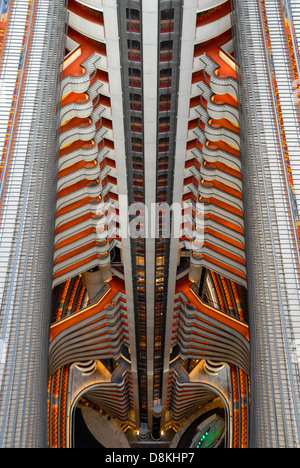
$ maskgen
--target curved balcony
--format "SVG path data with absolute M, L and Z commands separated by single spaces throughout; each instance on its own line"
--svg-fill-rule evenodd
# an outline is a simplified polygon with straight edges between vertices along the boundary
M 71 3 L 68 8 L 69 13 L 68 22 L 69 26 L 83 35 L 97 41 L 105 42 L 105 35 L 104 26 L 94 19 L 91 15 L 87 15 L 79 10 L 81 9 L 76 7 L 75 1 Z
M 95 10 L 102 11 L 103 9 L 103 0 L 77 0 L 77 2 L 87 6 L 94 9 Z
M 196 32 L 196 38 L 195 43 L 203 43 L 221 35 L 230 29 L 231 29 L 232 25 L 231 12 L 229 14 L 207 24 L 201 25 L 197 27 Z
M 107 147 L 103 146 L 99 148 L 104 136 L 102 129 L 100 128 L 96 133 L 94 140 L 95 144 L 88 148 L 83 148 L 81 147 L 75 150 L 68 152 L 64 154 L 59 157 L 59 171 L 60 171 L 70 166 L 83 161 L 86 162 L 91 162 L 96 159 L 101 162 L 109 152 L 109 150 Z
M 227 243 L 238 247 L 243 253 L 243 258 L 245 261 L 244 248 L 245 243 L 244 235 L 239 233 L 235 229 L 227 227 L 227 226 L 223 224 L 227 222 L 226 217 L 223 222 L 221 218 L 218 223 L 214 220 L 205 218 L 205 233 L 211 234 L 215 237 L 224 240 L 225 238 Z
M 100 121 L 101 114 L 105 112 L 105 107 L 99 104 L 92 112 L 87 115 L 91 120 L 91 124 L 84 126 L 77 126 L 61 132 L 59 140 L 60 148 L 62 148 L 73 143 L 78 140 L 86 141 L 95 140 L 96 134 L 97 134 L 103 138 L 108 129 L 101 127 L 99 131 L 96 126 L 96 122 Z
M 122 381 L 118 383 L 108 383 L 100 385 L 95 386 L 94 385 L 92 389 L 88 389 L 87 393 L 85 394 L 85 398 L 89 401 L 93 403 L 93 405 L 103 409 L 109 412 L 112 416 L 116 418 L 120 421 L 126 422 L 128 419 L 128 413 L 130 409 L 130 401 L 128 395 L 128 391 L 127 386 L 123 378 Z
M 89 117 L 92 112 L 94 108 L 94 102 L 95 98 L 99 98 L 100 90 L 103 85 L 100 81 L 96 80 L 85 92 L 86 96 L 87 94 L 87 99 L 83 102 L 72 101 L 62 106 L 60 112 L 60 120 L 62 124 L 76 117 L 80 118 L 84 118 Z
M 56 245 L 55 252 L 59 249 L 63 248 L 67 250 L 68 248 L 67 244 L 69 244 L 73 241 L 76 241 L 84 236 L 92 233 L 96 233 L 97 223 L 98 225 L 98 220 L 94 220 L 89 218 L 82 220 L 79 219 L 77 223 L 57 232 L 55 238 Z M 54 255 L 56 256 L 56 252 Z
M 246 271 L 245 268 L 245 251 L 236 247 L 232 244 L 225 242 L 221 239 L 206 233 L 205 233 L 203 245 L 199 249 L 192 252 L 191 263 L 195 265 L 204 258 L 209 257 L 224 264 L 227 268 L 225 266 L 225 271 L 231 268 L 235 269 L 240 276 L 240 271 L 245 278 Z
M 200 162 L 200 167 L 194 166 L 190 168 L 190 172 L 195 176 L 196 176 L 198 180 L 204 179 L 209 182 L 213 182 L 215 180 L 219 181 L 222 184 L 228 186 L 228 192 L 231 189 L 237 190 L 242 193 L 242 183 L 241 178 L 233 176 L 226 172 L 213 167 L 205 167 L 205 161 L 203 157 L 199 156 L 198 159 Z
M 216 249 L 220 250 L 227 251 L 229 257 L 244 265 L 246 260 L 244 247 L 240 248 L 235 245 L 231 242 L 226 242 L 218 236 L 213 236 L 208 230 L 206 225 L 204 245 L 209 246 L 213 249 L 216 245 Z
M 101 259 L 98 253 L 90 256 L 85 255 L 83 259 L 76 263 L 72 262 L 69 266 L 64 268 L 64 269 L 59 271 L 53 275 L 53 288 L 62 283 L 63 283 L 72 277 L 82 274 L 90 269 L 95 268 L 95 266 L 101 266 L 105 267 L 109 265 L 110 261 L 110 257 L 108 254 L 107 256 L 101 255 Z
M 91 421 L 93 425 L 92 431 L 96 434 L 98 430 L 103 433 L 103 423 L 110 414 L 119 421 L 110 423 L 104 430 L 107 447 L 113 447 L 116 434 L 123 447 L 129 447 L 128 442 L 119 424 L 128 420 L 130 410 L 134 409 L 132 390 L 132 378 L 129 365 L 120 357 L 120 364 L 112 374 L 99 360 L 92 360 L 96 366 L 93 374 L 89 376 L 85 375 L 76 362 L 56 371 L 49 379 L 48 392 L 48 422 L 49 448 L 77 448 L 72 439 L 76 422 L 75 408 L 77 403 L 87 421 Z M 57 398 L 58 393 L 61 398 L 60 412 L 58 411 Z M 95 414 L 97 419 L 95 427 Z M 84 361 L 84 365 L 90 361 Z
M 64 170 L 60 170 L 58 178 L 57 187 L 58 192 L 81 181 L 86 180 L 95 180 L 101 177 L 101 181 L 105 178 L 112 169 L 110 166 L 101 164 L 106 151 L 97 151 L 94 158 L 90 161 L 84 160 L 83 158 L 79 160 L 79 163 L 70 165 Z M 73 159 L 70 160 L 74 163 Z
M 199 12 L 206 11 L 221 5 L 227 2 L 227 0 L 198 0 L 197 11 Z M 90 1 L 92 0 L 88 0 Z
M 114 328 L 116 329 L 111 331 L 109 326 L 104 326 L 99 337 L 99 330 L 96 330 L 96 335 L 91 332 L 91 327 L 96 325 L 83 325 L 86 335 L 82 336 L 75 330 L 73 331 L 69 330 L 69 337 L 61 337 L 59 345 L 55 343 L 50 343 L 50 371 L 52 374 L 59 368 L 70 362 L 75 362 L 79 360 L 102 359 L 117 359 L 121 354 L 120 350 L 124 340 L 122 330 L 122 318 L 118 317 Z M 99 329 L 101 326 L 101 318 L 97 317 L 102 315 L 98 313 L 94 320 L 99 322 Z M 103 316 L 106 312 L 105 309 L 102 314 Z M 70 340 L 74 340 L 71 345 Z
M 78 93 L 82 93 L 87 91 L 91 84 L 91 80 L 98 70 L 98 66 L 103 58 L 100 54 L 96 53 L 92 53 L 87 59 L 83 61 L 81 66 L 83 70 L 83 74 L 74 76 L 69 74 L 65 76 L 62 80 L 61 85 L 61 95 L 64 96 L 71 92 Z M 77 53 L 81 52 L 81 48 L 79 48 Z M 76 57 L 75 51 L 73 54 Z
M 198 114 L 201 121 L 205 125 L 203 130 L 199 128 L 194 129 L 194 132 L 203 145 L 208 141 L 215 142 L 222 141 L 235 149 L 239 151 L 240 147 L 240 138 L 239 134 L 225 127 L 221 127 L 217 128 L 209 124 L 210 118 L 208 112 L 201 105 L 196 108 L 197 115 Z M 205 142 L 203 139 L 203 133 L 205 136 Z
M 235 155 L 218 148 L 216 149 L 211 149 L 204 144 L 201 149 L 197 146 L 192 152 L 198 160 L 199 152 L 201 152 L 205 160 L 211 163 L 215 163 L 218 162 L 227 166 L 232 167 L 236 170 L 240 172 L 241 170 L 241 161 L 239 157 Z
M 243 213 L 243 201 L 239 198 L 232 195 L 227 192 L 220 189 L 216 187 L 206 187 L 203 185 L 201 185 L 201 192 L 197 187 L 198 195 L 200 195 L 207 200 L 211 198 L 215 200 L 216 205 L 218 201 L 223 202 L 227 205 L 229 210 L 234 208 L 237 210 L 232 212 Z
M 102 185 L 100 181 L 95 181 L 97 182 L 93 184 L 87 183 L 77 188 L 73 191 L 69 191 L 65 193 L 59 195 L 56 205 L 57 211 L 71 204 L 83 199 L 88 198 L 97 198 L 102 192 Z
M 59 231 L 56 232 L 55 240 L 56 246 L 56 250 L 62 242 L 68 239 L 74 238 L 81 233 L 85 232 L 87 230 L 91 230 L 95 233 L 98 228 L 100 231 L 100 225 L 108 226 L 114 218 L 114 214 L 110 213 L 109 215 L 100 217 L 98 216 L 91 216 L 84 220 L 80 222 L 76 223 L 76 218 L 74 218 L 75 224 L 65 229 L 61 227 Z M 104 237 L 107 238 L 114 232 L 107 232 L 107 236 Z M 98 239 L 100 242 L 101 238 L 99 235 Z M 69 223 L 66 224 L 69 225 Z
M 228 120 L 238 127 L 239 125 L 239 112 L 238 108 L 227 103 L 222 103 L 218 104 L 212 100 L 214 94 L 209 85 L 205 81 L 201 81 L 197 86 L 200 91 L 200 96 L 206 100 L 206 108 L 208 113 L 211 118 L 218 119 L 226 119 Z
M 243 244 L 244 232 L 244 222 L 243 217 L 236 214 L 222 207 L 213 204 L 205 205 L 205 222 L 207 226 L 207 223 L 214 222 L 222 225 L 222 229 L 224 229 L 224 233 L 226 233 L 226 229 L 232 230 L 236 234 L 231 234 L 235 237 L 237 234 L 237 241 L 239 238 Z M 239 237 L 241 234 L 241 238 Z
M 58 181 L 57 186 L 58 191 L 62 190 L 79 182 L 84 180 L 88 180 L 93 181 L 100 177 L 100 169 L 98 161 L 96 159 L 96 164 L 91 165 L 91 167 L 83 167 L 79 169 L 75 170 L 68 174 L 62 177 L 59 177 Z
M 218 273 L 222 276 L 224 276 L 241 285 L 247 288 L 246 275 L 246 268 L 240 263 L 233 260 L 227 255 L 217 252 L 213 249 L 207 247 L 203 247 L 200 254 L 194 252 L 191 260 L 191 264 L 199 267 L 203 266 L 212 270 Z
M 195 293 L 187 286 L 188 282 L 184 280 L 183 287 L 179 286 L 182 291 L 178 295 L 180 308 L 176 311 L 178 315 L 177 324 L 178 329 L 177 333 L 177 342 L 180 348 L 180 353 L 182 357 L 201 359 L 210 359 L 235 365 L 241 368 L 249 375 L 250 365 L 249 340 L 249 330 L 247 325 L 240 321 L 203 303 Z M 218 335 L 218 347 L 215 340 Z
M 76 275 L 86 272 L 86 268 L 81 266 L 86 263 L 86 259 L 93 258 L 100 260 L 98 264 L 106 265 L 110 262 L 109 249 L 110 245 L 108 243 L 105 248 L 97 243 L 97 241 L 93 241 L 88 244 L 83 245 L 82 248 L 78 248 L 72 252 L 67 252 L 62 255 L 56 259 L 54 266 L 54 276 L 60 271 L 64 270 L 69 267 L 80 263 L 81 269 L 76 268 Z
M 121 353 L 121 348 L 124 338 L 124 333 L 127 333 L 123 325 L 122 314 L 122 301 L 119 301 L 123 294 L 123 286 L 118 290 L 118 281 L 114 280 L 110 283 L 110 287 L 98 302 L 72 315 L 53 324 L 50 331 L 50 356 L 49 360 L 50 366 L 50 375 L 53 375 L 58 368 L 68 364 L 83 360 L 113 358 L 118 358 Z
M 220 77 L 216 74 L 218 69 L 220 68 L 220 65 L 216 62 L 208 55 L 205 53 L 198 57 L 195 61 L 196 65 L 194 70 L 203 70 L 209 82 L 211 90 L 216 94 L 229 94 L 234 97 L 235 100 L 237 100 L 238 94 L 238 87 L 237 80 L 231 76 L 225 77 Z
M 181 381 L 182 377 L 175 380 L 171 407 L 172 411 L 172 419 L 178 423 L 182 421 L 187 418 L 187 416 L 197 411 L 199 407 L 201 407 L 210 401 L 216 398 L 216 394 L 214 394 L 213 390 L 209 390 L 205 385 L 201 384 L 201 382 L 197 383 L 188 381 L 185 382 Z
M 87 201 L 81 205 L 77 206 L 77 204 L 72 210 L 72 206 L 68 211 L 57 216 L 55 225 L 56 231 L 63 230 L 65 226 L 69 223 L 71 223 L 75 220 L 80 218 L 88 213 L 90 217 L 95 217 L 99 209 L 100 200 L 97 198 L 95 202 Z
M 115 246 L 114 242 L 108 243 L 105 250 L 97 241 L 94 241 L 89 244 L 84 244 L 83 247 L 68 253 L 63 254 L 62 256 L 57 258 L 56 262 L 54 265 L 54 278 L 62 282 L 61 274 L 67 270 L 69 275 L 74 276 L 82 274 L 87 270 L 86 265 L 92 258 L 94 262 L 94 266 L 105 266 L 110 264 L 110 259 L 109 250 Z
M 61 262 L 63 258 L 66 259 L 70 257 L 77 252 L 83 251 L 83 250 L 87 251 L 88 249 L 93 247 L 97 247 L 97 253 L 103 254 L 107 254 L 112 247 L 108 241 L 106 240 L 99 241 L 96 234 L 96 230 L 94 230 L 89 234 L 85 235 L 82 237 L 60 247 L 55 250 L 54 259 L 56 263 Z

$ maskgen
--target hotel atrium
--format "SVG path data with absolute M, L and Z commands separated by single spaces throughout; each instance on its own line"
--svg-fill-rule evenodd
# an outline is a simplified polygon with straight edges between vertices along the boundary
M 1 150 L 0 173 L 0 448 L 39 448 L 195 449 L 202 448 L 300 448 L 300 226 L 298 206 L 300 199 L 300 50 L 300 2 L 293 0 L 0 0 L 0 136 Z

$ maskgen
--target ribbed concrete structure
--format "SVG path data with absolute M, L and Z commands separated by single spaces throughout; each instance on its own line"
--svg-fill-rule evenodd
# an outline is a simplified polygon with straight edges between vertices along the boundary
M 299 101 L 298 96 L 299 78 L 299 51 L 297 47 L 300 31 L 299 16 L 300 8 L 296 1 L 273 2 L 267 0 L 248 4 L 236 2 L 235 13 L 237 50 L 241 67 L 241 103 L 243 107 L 243 141 L 244 155 L 243 162 L 246 232 L 250 319 L 252 370 L 252 414 L 251 447 L 299 447 L 300 426 L 299 373 L 299 214 L 298 210 L 299 196 Z M 251 69 L 251 74 L 246 72 Z
M 1 209 L 0 222 L 1 276 L 0 283 L 1 305 L 0 328 L 0 446 L 4 448 L 17 447 L 45 447 L 47 443 L 46 406 L 48 369 L 48 346 L 51 309 L 51 295 L 52 273 L 49 269 L 53 256 L 57 166 L 56 159 L 57 137 L 57 109 L 59 102 L 60 65 L 63 53 L 66 13 L 64 2 L 53 0 L 15 0 L 1 3 L 6 20 L 5 34 L 0 63 L 1 85 L 1 122 L 0 126 L 1 156 L 0 183 Z

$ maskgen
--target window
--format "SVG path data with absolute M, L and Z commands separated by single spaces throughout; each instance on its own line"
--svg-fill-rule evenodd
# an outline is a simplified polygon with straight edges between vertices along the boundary
M 143 147 L 143 143 L 141 138 L 133 137 L 132 138 L 132 151 L 138 152 L 142 152 Z
M 141 44 L 139 41 L 133 40 L 129 40 L 127 41 L 128 45 L 128 60 L 131 61 L 135 61 L 140 62 L 141 60 Z
M 159 133 L 163 133 L 171 131 L 170 130 L 170 117 L 161 117 L 159 120 Z
M 156 265 L 164 265 L 165 263 L 165 257 L 163 256 L 159 256 L 157 257 L 156 258 Z
M 142 96 L 138 94 L 136 94 L 130 93 L 130 109 L 134 111 L 141 111 L 142 109 Z
M 141 88 L 141 70 L 140 70 L 136 68 L 129 68 L 129 86 Z
M 174 20 L 174 8 L 168 8 L 170 9 L 165 9 L 161 11 L 161 20 L 164 21 L 169 20 L 167 21 Z
M 136 187 L 143 187 L 143 176 L 138 174 L 134 174 L 133 177 L 133 186 Z
M 172 69 L 168 68 L 166 69 L 164 69 L 160 70 L 160 88 L 162 88 L 171 87 L 172 83 Z
M 142 132 L 142 119 L 140 117 L 132 116 L 131 119 L 131 131 L 136 132 Z
M 134 195 L 134 202 L 142 202 L 144 201 L 143 190 L 142 191 L 138 190 L 135 189 L 134 192 L 133 197 Z
M 159 97 L 159 110 L 160 112 L 164 111 L 168 111 L 171 110 L 171 95 L 169 94 L 164 94 Z
M 158 170 L 161 171 L 166 171 L 168 170 L 168 166 L 169 160 L 168 156 L 163 156 L 165 157 L 159 157 L 158 162 Z
M 174 8 L 168 8 L 170 9 L 165 9 L 161 11 L 161 33 L 169 33 L 174 31 Z
M 167 192 L 165 191 L 159 191 L 157 194 L 157 201 L 159 202 L 163 202 L 167 201 Z
M 159 140 L 158 151 L 161 152 L 165 152 L 169 150 L 169 138 L 160 138 Z
M 140 11 L 136 9 L 126 8 L 126 19 L 128 19 L 140 21 Z
M 140 14 L 139 10 L 127 8 L 126 11 L 126 17 L 127 31 L 130 32 L 136 33 L 140 33 Z
M 158 176 L 158 187 L 164 187 L 168 185 L 168 175 L 166 174 L 167 175 L 162 175 Z
M 135 77 L 139 77 L 140 79 L 141 75 L 141 70 L 137 68 L 129 68 L 129 75 Z
M 143 169 L 143 158 L 138 156 L 133 156 L 132 161 L 133 170 L 138 171 L 142 171 Z
M 161 62 L 172 61 L 173 42 L 174 41 L 162 41 L 160 45 L 160 60 Z

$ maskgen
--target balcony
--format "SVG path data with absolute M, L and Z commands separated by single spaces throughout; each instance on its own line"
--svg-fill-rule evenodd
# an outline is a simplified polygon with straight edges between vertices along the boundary
M 202 43 L 212 39 L 221 35 L 231 28 L 232 25 L 231 20 L 231 12 L 229 14 L 209 23 L 201 25 L 196 29 L 196 44 Z
M 69 6 L 69 20 L 68 22 L 70 27 L 82 34 L 94 40 L 103 42 L 105 41 L 104 26 L 96 22 L 95 18 L 91 19 L 89 15 L 82 16 L 82 12 L 78 10 L 71 11 Z
M 210 9 L 214 8 L 225 3 L 226 3 L 227 0 L 198 0 L 198 9 L 197 7 L 198 12 L 206 11 Z

